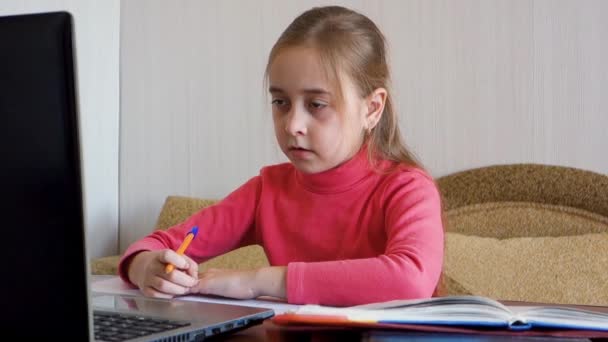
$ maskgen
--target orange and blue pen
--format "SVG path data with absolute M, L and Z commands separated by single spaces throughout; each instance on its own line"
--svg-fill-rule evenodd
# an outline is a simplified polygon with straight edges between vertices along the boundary
M 198 227 L 194 226 L 186 236 L 184 240 L 180 246 L 177 250 L 176 253 L 180 255 L 183 255 L 185 251 L 196 236 L 198 232 Z M 173 264 L 169 263 L 168 263 L 165 268 L 165 273 L 170 273 L 174 270 L 175 266 Z

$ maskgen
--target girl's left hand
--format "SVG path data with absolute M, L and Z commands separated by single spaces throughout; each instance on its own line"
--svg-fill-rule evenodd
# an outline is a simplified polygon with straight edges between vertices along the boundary
M 190 293 L 196 293 L 208 295 L 215 295 L 240 299 L 252 299 L 261 296 L 270 296 L 280 298 L 286 298 L 285 280 L 287 267 L 281 266 L 273 266 L 271 267 L 263 267 L 259 269 L 239 271 L 240 270 L 216 269 L 209 269 L 199 274 L 198 283 L 190 289 Z
M 251 299 L 259 296 L 255 288 L 256 270 L 249 270 L 243 271 L 223 269 L 213 269 L 213 268 L 199 274 L 199 280 L 197 284 L 191 288 L 191 293 L 198 293 L 208 295 L 215 295 L 240 299 Z

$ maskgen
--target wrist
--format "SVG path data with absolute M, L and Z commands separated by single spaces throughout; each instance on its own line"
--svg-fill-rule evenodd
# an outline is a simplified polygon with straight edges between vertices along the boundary
M 127 277 L 130 282 L 135 285 L 138 285 L 139 263 L 141 260 L 143 255 L 144 255 L 149 251 L 140 251 L 131 256 L 129 260 L 127 260 L 126 268 L 127 272 Z
M 273 266 L 269 267 L 263 267 L 256 270 L 255 269 L 253 290 L 256 297 L 261 296 L 269 296 L 281 298 L 285 298 L 286 296 L 285 282 L 287 268 L 282 266 Z

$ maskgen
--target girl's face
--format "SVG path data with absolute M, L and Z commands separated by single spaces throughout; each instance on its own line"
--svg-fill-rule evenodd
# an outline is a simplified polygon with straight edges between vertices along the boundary
M 282 150 L 298 170 L 307 173 L 317 173 L 331 169 L 350 159 L 358 152 L 363 142 L 368 105 L 365 99 L 360 97 L 352 81 L 347 76 L 340 80 L 343 94 L 343 104 L 339 105 L 338 100 L 324 74 L 324 68 L 320 65 L 318 54 L 314 48 L 304 47 L 295 47 L 283 50 L 276 56 L 269 69 L 269 89 L 272 99 L 272 108 L 275 134 Z

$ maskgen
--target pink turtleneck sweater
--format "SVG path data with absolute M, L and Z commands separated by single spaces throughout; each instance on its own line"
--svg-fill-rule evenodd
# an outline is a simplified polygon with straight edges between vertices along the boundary
M 192 226 L 199 226 L 199 233 L 187 250 L 187 255 L 199 263 L 242 246 L 253 244 L 262 245 L 271 265 L 287 267 L 286 291 L 288 303 L 346 306 L 397 299 L 405 299 L 429 297 L 433 294 L 441 273 L 444 250 L 440 198 L 433 180 L 421 170 L 402 166 L 392 173 L 380 173 L 370 169 L 366 153 L 362 152 L 339 167 L 315 175 L 301 173 L 288 163 L 263 168 L 260 173 L 215 205 L 199 211 L 182 223 L 163 231 L 158 230 L 131 245 L 123 255 L 119 267 L 119 275 L 127 282 L 125 261 L 142 250 L 177 249 Z M 392 164 L 384 161 L 380 167 L 386 169 Z

